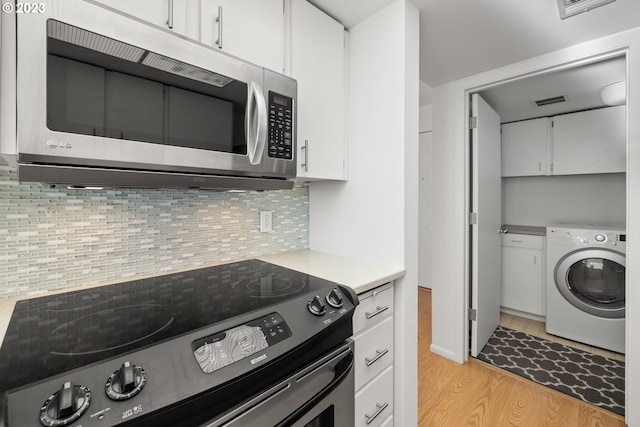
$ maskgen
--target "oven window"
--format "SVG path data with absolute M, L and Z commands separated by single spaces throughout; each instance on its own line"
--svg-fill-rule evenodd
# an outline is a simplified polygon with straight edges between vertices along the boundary
M 50 20 L 48 24 L 47 97 L 47 127 L 55 131 L 112 138 L 115 144 L 122 139 L 236 154 L 247 154 L 244 126 L 247 102 L 248 87 L 245 83 L 101 36 L 69 25 Z M 94 47 L 90 40 L 97 40 Z
M 335 416 L 334 415 L 334 405 L 332 405 L 326 409 L 320 414 L 310 422 L 303 427 L 335 427 L 334 420 Z

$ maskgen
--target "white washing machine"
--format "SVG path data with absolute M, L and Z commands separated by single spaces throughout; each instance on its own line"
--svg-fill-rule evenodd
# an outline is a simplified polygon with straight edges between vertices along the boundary
M 556 223 L 547 227 L 546 326 L 547 333 L 621 353 L 625 353 L 625 299 L 626 235 L 623 226 L 611 226 L 587 224 Z

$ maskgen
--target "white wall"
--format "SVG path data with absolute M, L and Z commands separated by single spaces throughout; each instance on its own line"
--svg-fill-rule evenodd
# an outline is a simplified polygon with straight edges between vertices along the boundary
M 628 49 L 628 90 L 627 115 L 628 131 L 627 170 L 627 233 L 629 237 L 627 248 L 627 284 L 640 284 L 640 120 L 640 80 L 640 27 L 634 29 L 456 81 L 434 88 L 433 137 L 433 175 L 439 191 L 434 192 L 433 208 L 434 222 L 433 238 L 438 244 L 438 250 L 433 252 L 433 329 L 432 350 L 460 362 L 467 360 L 468 325 L 466 319 L 468 276 L 468 242 L 466 217 L 468 210 L 469 189 L 467 169 L 468 159 L 468 92 L 481 90 L 498 81 L 504 81 L 538 71 L 608 53 L 614 50 Z M 640 340 L 636 339 L 640 332 L 640 286 L 627 286 L 626 403 L 626 421 L 629 426 L 640 426 L 640 407 L 631 403 L 640 401 Z
M 545 226 L 553 222 L 565 222 L 611 224 L 625 224 L 626 214 L 626 177 L 624 173 L 610 174 L 525 177 L 502 178 L 503 201 L 502 223 L 507 224 Z
M 432 178 L 432 105 L 420 106 L 419 113 L 419 202 L 418 266 L 418 285 L 427 288 L 431 288 L 432 254 Z
M 417 310 L 418 148 L 418 98 L 419 88 L 418 41 L 419 35 L 418 10 L 410 0 L 397 0 L 390 5 L 350 29 L 349 88 L 349 180 L 345 182 L 311 182 L 310 187 L 310 249 L 404 266 L 407 275 L 395 282 L 395 350 L 394 426 L 417 426 Z

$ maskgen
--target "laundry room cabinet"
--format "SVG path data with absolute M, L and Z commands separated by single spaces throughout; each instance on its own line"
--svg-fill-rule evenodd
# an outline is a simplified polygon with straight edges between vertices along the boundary
M 545 236 L 506 233 L 502 235 L 501 306 L 506 309 L 515 310 L 520 313 L 541 316 L 545 316 L 544 303 L 544 269 L 545 265 L 544 254 Z
M 564 175 L 625 172 L 626 168 L 625 105 L 556 116 L 552 118 L 552 156 L 553 160 L 552 171 L 553 175 Z
M 502 177 L 509 177 L 551 175 L 555 176 L 564 175 L 619 173 L 626 171 L 625 105 L 622 105 L 523 121 L 503 124 L 501 128 L 501 155 Z
M 540 118 L 538 119 L 528 120 L 504 124 L 501 128 L 501 165 L 503 177 L 548 175 L 548 163 L 550 122 L 548 118 Z

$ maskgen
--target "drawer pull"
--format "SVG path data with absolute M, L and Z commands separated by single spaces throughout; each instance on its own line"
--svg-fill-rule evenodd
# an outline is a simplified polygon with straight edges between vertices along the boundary
M 368 426 L 376 418 L 388 407 L 388 403 L 385 403 L 381 405 L 377 403 L 376 404 L 377 409 L 376 411 L 373 415 L 369 415 L 365 413 L 366 423 Z
M 366 364 L 368 366 L 370 366 L 380 359 L 382 357 L 388 353 L 388 349 L 385 349 L 381 351 L 380 350 L 376 350 L 376 356 L 370 359 L 371 358 L 365 358 Z
M 369 319 L 370 319 L 389 309 L 389 307 L 387 306 L 382 307 L 378 306 L 376 307 L 376 311 L 372 312 L 365 312 L 366 318 Z

